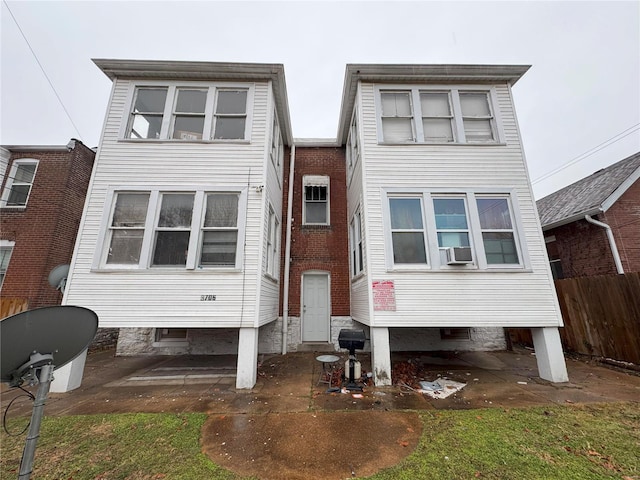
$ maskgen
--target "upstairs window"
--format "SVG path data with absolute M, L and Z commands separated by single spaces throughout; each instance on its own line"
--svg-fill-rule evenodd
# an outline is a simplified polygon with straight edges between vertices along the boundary
M 519 264 L 519 259 L 516 244 L 514 230 L 507 198 L 477 197 L 477 205 L 486 259 L 488 264 Z
M 329 225 L 329 177 L 323 176 L 306 176 L 303 178 L 304 188 L 303 224 Z
M 215 113 L 215 128 L 214 139 L 244 139 L 245 135 L 247 92 L 246 90 L 219 90 L 217 94 L 217 99 Z
M 233 267 L 236 263 L 238 236 L 238 193 L 213 193 L 206 195 L 206 207 L 202 231 L 202 245 L 199 266 L 224 266 Z
M 133 106 L 131 114 L 128 138 L 145 139 L 157 139 L 161 138 L 161 134 L 165 105 L 167 97 L 167 87 L 153 88 L 146 87 L 136 89 Z
M 152 265 L 160 266 L 186 265 L 191 227 L 194 198 L 194 194 L 163 194 L 156 228 L 155 243 Z
M 358 162 L 360 157 L 360 147 L 358 137 L 358 129 L 357 118 L 355 113 L 351 124 L 347 142 L 346 156 L 347 158 L 347 171 L 350 179 L 351 175 L 355 166 Z
M 205 121 L 205 110 L 207 95 L 207 90 L 197 89 L 178 88 L 176 94 L 176 99 L 173 116 L 173 131 L 172 138 L 184 140 L 202 140 Z
M 447 198 L 434 198 L 433 202 L 435 217 L 436 231 L 439 248 L 456 247 L 470 247 L 468 223 L 464 198 Z
M 266 264 L 266 273 L 274 278 L 278 278 L 279 261 L 279 222 L 274 210 L 270 205 L 269 207 L 269 214 L 267 228 L 267 241 Z
M 250 86 L 236 88 L 229 84 L 191 83 L 172 85 L 141 85 L 134 88 L 131 110 L 123 137 L 136 140 L 169 140 L 199 142 L 204 141 L 234 141 L 247 140 L 249 136 L 250 100 L 254 88 Z
M 276 113 L 274 111 L 273 116 L 274 114 L 272 129 L 270 152 L 270 158 L 273 165 L 278 173 L 280 173 L 282 168 L 282 160 L 284 152 L 283 149 L 283 142 L 281 133 L 278 122 Z
M 352 274 L 355 276 L 361 273 L 364 269 L 363 246 L 362 234 L 361 215 L 359 210 L 354 216 L 351 222 L 350 227 L 351 253 Z
M 382 117 L 382 124 L 384 141 L 396 143 L 410 142 L 414 142 L 413 127 L 413 117 L 410 91 L 388 91 L 381 93 Z
M 109 228 L 109 246 L 106 260 L 106 264 L 135 265 L 139 264 L 149 199 L 149 193 L 119 193 L 116 198 L 112 219 Z
M 0 204 L 1 207 L 16 207 L 18 208 L 26 206 L 32 189 L 38 164 L 38 160 L 30 159 L 21 159 L 14 161 L 6 181 Z
M 498 124 L 495 115 L 495 100 L 491 88 L 467 87 L 460 89 L 456 87 L 426 86 L 415 87 L 400 90 L 377 87 L 379 119 L 378 137 L 380 143 L 396 144 L 415 143 L 444 144 L 496 144 L 500 139 Z

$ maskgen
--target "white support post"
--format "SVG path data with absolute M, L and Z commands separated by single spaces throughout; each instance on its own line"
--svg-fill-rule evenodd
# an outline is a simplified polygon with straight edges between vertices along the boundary
M 541 378 L 555 383 L 568 382 L 568 375 L 560 338 L 559 332 L 557 327 L 541 327 L 537 328 L 531 328 L 532 335 L 537 362 L 539 374 Z
M 50 391 L 56 393 L 63 393 L 71 391 L 77 388 L 81 385 L 87 354 L 86 348 L 80 355 L 70 362 L 56 370 L 53 375 L 54 379 L 51 383 Z M 55 365 L 55 355 L 54 357 L 54 367 Z
M 259 329 L 251 327 L 249 328 L 239 328 L 238 356 L 236 386 L 237 389 L 249 389 L 253 388 L 256 382 L 257 376 L 258 340 Z
M 391 361 L 389 337 L 389 332 L 387 327 L 370 327 L 371 352 L 372 366 L 376 386 L 387 386 L 392 384 L 391 373 Z

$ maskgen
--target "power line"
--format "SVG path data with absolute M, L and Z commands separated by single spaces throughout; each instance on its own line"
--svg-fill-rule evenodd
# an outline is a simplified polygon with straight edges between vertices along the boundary
M 7 1 L 3 0 L 3 2 L 26 43 L 46 79 L 58 100 L 64 111 L 74 128 L 79 137 L 81 141 L 83 137 L 64 104 L 61 98 L 50 79 L 23 31 L 13 13 L 9 7 Z
M 611 137 L 598 145 L 575 157 L 571 160 L 551 171 L 533 180 L 531 184 L 535 184 L 550 177 L 576 163 L 585 159 L 603 149 L 615 143 L 640 129 L 640 123 L 636 123 L 636 124 Z

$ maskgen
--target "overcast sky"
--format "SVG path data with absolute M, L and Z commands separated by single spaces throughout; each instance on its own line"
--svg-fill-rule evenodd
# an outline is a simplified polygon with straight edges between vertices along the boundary
M 90 61 L 94 58 L 284 63 L 294 137 L 303 138 L 335 138 L 346 63 L 407 63 L 520 64 L 533 65 L 512 90 L 534 191 L 537 199 L 640 150 L 640 1 L 566 2 L 535 1 L 469 2 L 391 1 L 377 2 L 331 2 L 289 1 L 231 2 L 1 1 L 1 102 L 0 145 L 62 145 L 75 136 L 91 147 L 98 145 L 112 82 Z M 543 177 L 569 162 L 574 164 L 547 178 Z

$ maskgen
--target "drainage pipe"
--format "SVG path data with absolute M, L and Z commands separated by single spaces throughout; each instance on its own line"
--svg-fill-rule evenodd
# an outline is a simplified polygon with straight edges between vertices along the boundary
M 288 326 L 289 296 L 290 271 L 291 237 L 293 219 L 292 218 L 295 160 L 295 144 L 292 144 L 290 153 L 289 180 L 287 202 L 287 221 L 285 247 L 285 262 L 284 275 L 283 298 L 282 342 L 282 353 L 284 356 L 287 352 Z
M 585 215 L 585 220 L 588 222 L 605 229 L 608 240 L 618 274 L 624 274 L 624 272 L 619 254 L 612 231 L 610 226 L 607 224 L 594 219 L 589 215 Z

